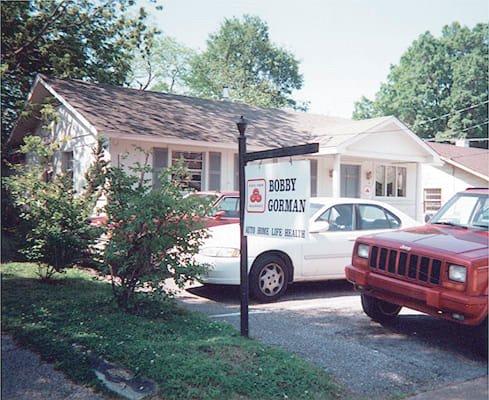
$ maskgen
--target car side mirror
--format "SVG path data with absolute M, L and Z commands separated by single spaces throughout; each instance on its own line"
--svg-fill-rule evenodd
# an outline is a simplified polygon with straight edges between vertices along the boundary
M 427 223 L 432 219 L 433 215 L 434 214 L 426 214 L 424 219 L 425 223 Z
M 219 211 L 217 211 L 214 215 L 214 217 L 217 219 L 215 220 L 219 220 L 225 215 L 225 211 L 221 210 Z
M 309 230 L 309 233 L 320 233 L 327 232 L 330 228 L 330 224 L 326 221 L 316 221 L 312 223 Z

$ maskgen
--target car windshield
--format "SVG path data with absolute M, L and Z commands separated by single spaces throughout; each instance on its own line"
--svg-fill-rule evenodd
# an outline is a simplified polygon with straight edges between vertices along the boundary
M 230 197 L 223 197 L 218 200 L 213 206 L 211 215 L 215 215 L 219 211 L 223 212 L 222 217 L 231 218 L 239 218 L 239 197 L 234 197 L 228 196 Z
M 467 228 L 488 229 L 489 223 L 489 196 L 484 194 L 461 193 L 455 196 L 442 207 L 429 223 L 436 224 L 458 226 Z

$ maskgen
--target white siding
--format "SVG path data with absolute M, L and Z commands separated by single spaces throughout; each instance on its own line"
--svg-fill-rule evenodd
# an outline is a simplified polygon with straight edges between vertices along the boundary
M 171 163 L 172 151 L 182 151 L 203 152 L 205 160 L 204 165 L 203 187 L 202 190 L 207 190 L 208 186 L 208 152 L 221 152 L 221 191 L 229 191 L 233 190 L 234 176 L 234 152 L 231 150 L 220 150 L 211 146 L 207 147 L 197 146 L 187 146 L 168 144 L 157 142 L 138 142 L 125 140 L 111 139 L 110 144 L 111 159 L 114 166 L 119 164 L 127 169 L 137 162 L 144 163 L 145 158 L 145 154 L 137 149 L 138 147 L 149 153 L 148 164 L 152 166 L 152 148 L 167 148 L 169 152 L 169 163 Z M 145 179 L 152 179 L 151 174 L 147 174 Z
M 391 161 L 360 159 L 361 158 L 341 157 L 341 164 L 360 165 L 360 198 L 374 199 L 385 202 L 397 208 L 413 218 L 415 218 L 416 212 L 416 168 L 415 163 L 398 163 L 392 164 Z M 379 197 L 375 196 L 375 169 L 376 165 L 394 165 L 400 167 L 406 167 L 407 171 L 406 192 L 406 197 Z M 318 159 L 318 196 L 323 196 L 327 197 L 332 196 L 332 179 L 329 172 L 334 168 L 333 156 L 327 156 Z M 371 171 L 371 178 L 367 180 L 367 172 Z M 370 194 L 366 193 L 366 187 L 370 188 Z
M 82 191 L 86 184 L 85 177 L 86 172 L 93 161 L 93 151 L 97 144 L 96 136 L 70 111 L 65 106 L 59 106 L 58 111 L 59 119 L 58 123 L 54 124 L 49 132 L 40 126 L 36 130 L 35 135 L 45 136 L 49 135 L 54 142 L 60 144 L 60 150 L 54 154 L 53 166 L 56 173 L 61 172 L 61 158 L 62 152 L 69 151 L 73 151 L 73 173 L 74 189 L 78 192 Z
M 422 179 L 423 189 L 428 188 L 440 188 L 441 191 L 442 205 L 456 193 L 464 190 L 469 187 L 488 187 L 488 181 L 475 176 L 452 165 L 445 162 L 442 166 L 437 166 L 423 165 L 422 170 Z

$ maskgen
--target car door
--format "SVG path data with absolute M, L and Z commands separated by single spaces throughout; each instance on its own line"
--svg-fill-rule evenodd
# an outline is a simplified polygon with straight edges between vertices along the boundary
M 303 280 L 327 279 L 344 278 L 344 267 L 349 263 L 356 235 L 354 230 L 355 224 L 355 210 L 353 204 L 346 203 L 332 206 L 319 216 L 315 221 L 325 221 L 329 223 L 329 230 L 325 232 L 315 233 L 310 233 L 308 241 L 303 244 Z

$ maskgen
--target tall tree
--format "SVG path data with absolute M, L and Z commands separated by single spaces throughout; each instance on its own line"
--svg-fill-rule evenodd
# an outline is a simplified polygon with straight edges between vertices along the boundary
M 443 28 L 441 36 L 437 38 L 428 32 L 421 35 L 402 56 L 398 65 L 392 66 L 386 82 L 382 84 L 373 101 L 363 97 L 356 103 L 353 118 L 357 119 L 383 115 L 394 115 L 406 123 L 421 137 L 445 139 L 470 137 L 475 138 L 488 137 L 488 108 L 489 30 L 489 24 L 478 24 L 473 28 L 464 27 L 456 22 Z
M 134 47 L 139 46 L 154 35 L 155 30 L 145 25 L 146 13 L 142 7 L 136 13 L 131 9 L 135 4 L 135 0 L 32 0 L 30 1 L 4 1 L 1 5 L 1 54 L 2 92 L 1 96 L 2 116 L 2 138 L 4 142 L 18 116 L 36 73 L 43 73 L 63 78 L 75 78 L 114 84 L 122 84 L 126 82 Z
M 173 93 L 183 93 L 187 92 L 186 83 L 190 69 L 190 63 L 196 52 L 175 40 L 174 38 L 166 36 L 162 37 L 158 36 L 146 47 L 138 49 L 132 65 L 132 69 L 129 81 L 131 86 L 144 90 L 148 89 Z
M 192 94 L 203 97 L 216 99 L 221 97 L 223 88 L 228 86 L 231 99 L 263 107 L 301 107 L 291 96 L 293 91 L 302 88 L 303 78 L 299 71 L 299 62 L 292 53 L 272 43 L 269 36 L 269 29 L 266 23 L 257 17 L 245 15 L 242 19 L 234 18 L 225 20 L 217 33 L 210 35 L 206 50 L 194 58 L 192 62 L 190 75 L 187 82 Z

